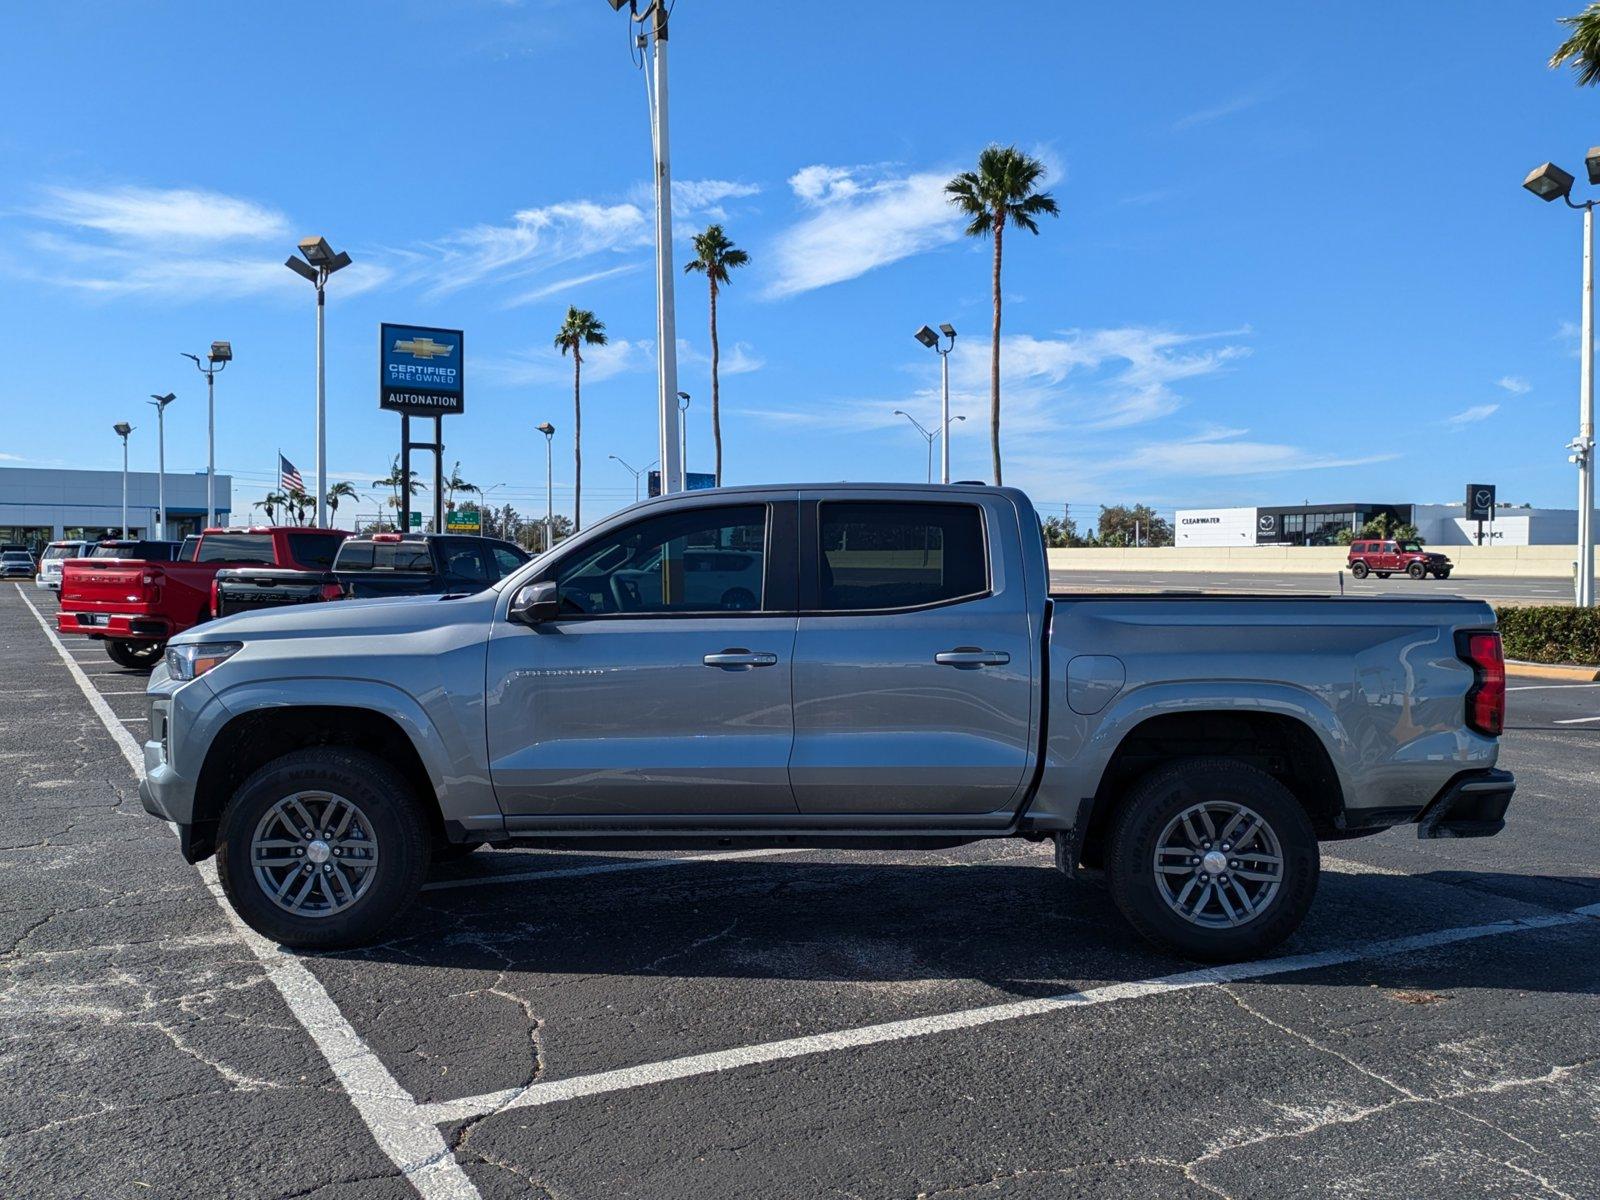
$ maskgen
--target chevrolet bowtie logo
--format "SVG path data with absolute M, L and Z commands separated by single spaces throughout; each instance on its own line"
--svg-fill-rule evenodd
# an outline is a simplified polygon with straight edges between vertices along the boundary
M 431 337 L 425 337 L 397 340 L 394 345 L 394 351 L 406 353 L 418 358 L 427 359 L 449 355 L 454 351 L 452 346 L 435 342 Z

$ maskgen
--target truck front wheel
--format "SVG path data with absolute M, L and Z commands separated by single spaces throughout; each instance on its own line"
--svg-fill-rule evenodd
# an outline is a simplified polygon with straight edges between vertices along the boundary
M 1179 760 L 1138 780 L 1120 808 L 1108 847 L 1107 874 L 1113 899 L 1131 925 L 1145 938 L 1187 957 L 1207 961 L 1233 961 L 1258 957 L 1288 937 L 1303 920 L 1316 890 L 1320 868 L 1317 841 L 1306 812 L 1294 795 L 1277 780 L 1248 764 L 1225 758 Z
M 1369 568 L 1366 563 L 1359 560 L 1351 564 L 1350 569 L 1353 576 L 1357 579 L 1363 579 L 1369 574 Z
M 360 945 L 373 940 L 411 904 L 419 890 L 430 859 L 430 838 L 416 797 L 407 782 L 380 758 L 358 750 L 332 747 L 293 751 L 269 763 L 252 774 L 226 804 L 219 827 L 217 862 L 220 883 L 235 911 L 254 931 L 292 948 L 327 949 Z
M 104 644 L 108 655 L 118 665 L 128 669 L 150 671 L 161 659 L 165 651 L 165 642 L 136 641 L 117 639 L 106 639 Z
M 1415 580 L 1420 580 L 1425 578 L 1427 574 L 1427 569 L 1425 565 L 1421 563 L 1412 563 L 1407 568 L 1407 573 L 1409 577 Z

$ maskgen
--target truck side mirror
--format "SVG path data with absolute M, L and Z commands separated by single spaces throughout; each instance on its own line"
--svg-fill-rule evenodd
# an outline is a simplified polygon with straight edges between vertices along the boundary
M 508 611 L 508 617 L 513 621 L 531 626 L 556 619 L 559 613 L 558 586 L 555 581 L 542 581 L 522 586 L 514 597 Z

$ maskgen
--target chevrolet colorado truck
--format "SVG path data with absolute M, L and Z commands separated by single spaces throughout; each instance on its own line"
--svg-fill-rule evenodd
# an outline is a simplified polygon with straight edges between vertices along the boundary
M 308 605 L 223 619 L 175 636 L 149 684 L 143 806 L 175 824 L 190 862 L 215 854 L 224 892 L 250 926 L 290 947 L 343 947 L 374 939 L 415 897 L 431 861 L 487 844 L 609 850 L 723 847 L 949 847 L 993 837 L 1051 841 L 1060 871 L 1103 879 L 1134 930 L 1181 954 L 1211 961 L 1258 955 L 1291 934 L 1306 913 L 1319 879 L 1318 843 L 1411 823 L 1423 838 L 1491 836 L 1502 828 L 1514 780 L 1495 766 L 1506 695 L 1500 641 L 1487 605 L 1459 599 L 1052 594 L 1038 516 L 1022 492 L 992 486 L 853 485 L 728 488 L 655 498 L 619 512 L 474 595 Z
M 511 542 L 474 535 L 381 533 L 350 538 L 341 544 L 330 569 L 232 568 L 217 572 L 213 586 L 213 610 L 218 617 L 270 608 L 348 598 L 365 599 L 386 596 L 451 594 L 477 592 L 529 561 L 529 554 Z
M 192 559 L 178 559 L 179 543 L 155 543 L 172 549 L 162 559 L 134 557 L 145 544 L 111 543 L 110 557 L 102 556 L 103 544 L 86 559 L 70 559 L 63 565 L 57 626 L 60 633 L 82 634 L 103 641 L 109 656 L 119 665 L 131 669 L 151 669 L 160 660 L 170 637 L 212 617 L 212 579 L 224 567 L 250 564 L 277 565 L 308 568 L 328 566 L 348 531 L 302 527 L 254 527 L 237 529 L 209 528 L 201 534 Z

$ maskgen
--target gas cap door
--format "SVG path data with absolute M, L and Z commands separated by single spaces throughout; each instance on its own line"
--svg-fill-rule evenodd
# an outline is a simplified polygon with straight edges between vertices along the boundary
M 1101 711 L 1122 688 L 1125 682 L 1125 671 L 1122 661 L 1114 656 L 1098 655 L 1080 655 L 1072 658 L 1067 665 L 1067 690 L 1069 707 L 1079 715 L 1092 715 Z

